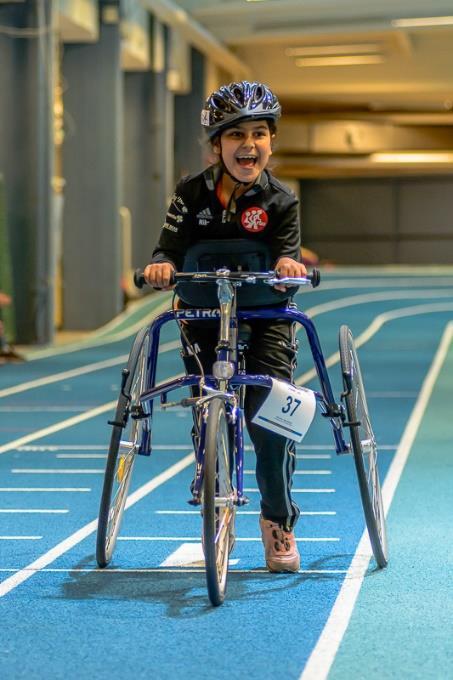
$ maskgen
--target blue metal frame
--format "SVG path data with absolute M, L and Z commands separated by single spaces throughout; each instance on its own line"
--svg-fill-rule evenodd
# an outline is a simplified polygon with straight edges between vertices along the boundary
M 304 327 L 309 343 L 320 384 L 321 391 L 314 393 L 322 414 L 330 420 L 337 454 L 350 453 L 350 447 L 343 437 L 343 409 L 334 399 L 331 385 L 318 335 L 312 321 L 306 314 L 295 307 L 245 309 L 237 311 L 237 317 L 232 317 L 231 323 L 256 319 L 283 319 L 296 322 Z M 152 421 L 154 400 L 159 397 L 164 405 L 167 401 L 167 395 L 175 390 L 200 384 L 200 375 L 188 375 L 156 385 L 157 360 L 161 328 L 167 323 L 176 319 L 183 321 L 220 319 L 220 311 L 216 309 L 185 309 L 183 310 L 170 310 L 158 316 L 150 325 L 147 331 L 150 337 L 147 388 L 140 398 L 145 413 L 149 415 L 149 425 Z M 230 424 L 234 429 L 236 484 L 238 505 L 248 502 L 243 493 L 243 416 L 242 409 L 226 402 L 227 414 Z M 268 376 L 239 373 L 237 371 L 227 383 L 232 395 L 242 386 L 252 385 L 270 389 L 272 385 L 272 379 Z M 196 472 L 193 487 L 194 503 L 199 503 L 203 476 L 205 423 L 202 417 L 198 450 L 196 454 Z M 205 375 L 205 386 L 217 389 L 218 381 L 211 375 Z M 150 455 L 152 442 L 148 441 L 146 447 L 140 447 L 140 454 Z

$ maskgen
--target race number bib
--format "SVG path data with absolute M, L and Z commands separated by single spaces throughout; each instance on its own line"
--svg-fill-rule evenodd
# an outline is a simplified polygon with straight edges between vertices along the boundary
M 301 442 L 309 428 L 314 416 L 316 408 L 316 399 L 313 391 L 308 389 L 294 386 L 286 382 L 272 378 L 272 387 L 265 401 L 255 415 L 252 422 L 297 442 Z

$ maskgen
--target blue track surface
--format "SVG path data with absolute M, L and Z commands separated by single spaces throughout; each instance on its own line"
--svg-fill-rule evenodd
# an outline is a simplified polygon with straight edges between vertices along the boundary
M 332 678 L 345 678 L 353 658 L 357 665 L 348 677 L 362 677 L 359 670 L 368 664 L 366 677 L 424 677 L 400 655 L 393 658 L 395 674 L 379 675 L 391 640 L 379 635 L 379 620 L 384 626 L 388 608 L 378 607 L 388 592 L 407 592 L 408 555 L 427 548 L 426 536 L 416 545 L 417 531 L 408 526 L 408 515 L 393 509 L 406 507 L 398 485 L 390 516 L 390 568 L 376 575 L 373 562 L 361 566 L 365 576 L 356 609 L 344 586 L 353 581 L 362 582 L 355 568 L 361 557 L 355 554 L 363 533 L 363 518 L 352 459 L 335 456 L 329 425 L 319 416 L 298 451 L 298 473 L 294 482 L 295 496 L 304 512 L 296 529 L 303 560 L 299 575 L 266 574 L 258 528 L 258 496 L 253 473 L 245 477 L 251 503 L 238 515 L 236 543 L 225 604 L 215 610 L 208 605 L 202 566 L 166 566 L 185 550 L 188 554 L 199 546 L 200 518 L 186 502 L 192 473 L 189 437 L 191 415 L 184 410 L 157 413 L 153 430 L 154 456 L 137 461 L 131 491 L 138 490 L 170 468 L 169 477 L 127 510 L 112 566 L 106 571 L 97 571 L 94 556 L 95 525 L 109 433 L 106 421 L 112 416 L 121 370 L 132 342 L 123 331 L 138 322 L 140 308 L 135 315 L 102 332 L 102 339 L 67 352 L 41 354 L 23 365 L 0 367 L 0 593 L 3 643 L 0 652 L 0 675 L 7 678 L 192 678 L 230 678 L 232 673 L 260 679 L 287 678 L 325 678 L 331 668 Z M 381 476 L 392 475 L 392 464 L 444 332 L 453 315 L 453 275 L 446 271 L 438 273 L 374 274 L 342 271 L 325 276 L 321 288 L 299 296 L 299 305 L 313 315 L 326 358 L 332 356 L 331 376 L 335 395 L 340 395 L 340 370 L 335 358 L 340 324 L 350 325 L 358 344 L 373 424 L 381 447 L 380 462 Z M 438 407 L 428 399 L 419 434 L 436 440 L 436 470 L 443 480 L 451 470 L 451 438 L 438 436 L 447 415 L 441 397 Z M 160 356 L 159 379 L 182 371 L 174 328 L 166 331 Z M 337 600 L 351 603 L 352 619 L 342 645 L 330 631 L 328 621 Z M 302 336 L 298 374 L 315 386 L 306 343 Z M 448 505 L 448 484 L 426 488 L 418 477 L 417 498 L 432 487 Z M 429 667 L 433 677 L 443 677 L 441 670 L 452 657 L 437 652 L 438 662 Z M 441 370 L 444 397 L 453 382 L 451 360 Z M 369 624 L 371 638 L 384 640 L 376 653 L 360 637 Z M 440 546 L 427 567 L 432 585 L 437 561 L 443 557 Z M 159 295 L 144 303 L 148 314 L 163 301 Z M 429 425 L 433 410 L 444 414 L 433 430 Z M 414 451 L 426 463 L 426 454 L 419 447 L 416 431 Z M 254 453 L 247 453 L 247 470 L 254 469 Z M 394 635 L 398 634 L 398 608 L 394 609 Z M 320 640 L 330 652 L 318 654 Z M 426 511 L 434 525 L 436 512 Z

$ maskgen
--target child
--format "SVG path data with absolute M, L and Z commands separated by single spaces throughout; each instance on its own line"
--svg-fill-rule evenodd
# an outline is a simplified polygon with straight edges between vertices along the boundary
M 300 261 L 300 232 L 297 201 L 293 193 L 273 176 L 266 167 L 271 156 L 277 121 L 281 114 L 281 107 L 276 97 L 265 84 L 243 81 L 222 87 L 208 97 L 200 119 L 217 162 L 198 175 L 183 178 L 178 182 L 156 249 L 144 272 L 146 281 L 154 287 L 169 290 L 173 272 L 182 270 L 186 250 L 200 240 L 224 239 L 227 252 L 229 239 L 252 239 L 267 245 L 272 259 L 272 265 L 279 277 L 299 277 L 307 275 L 305 267 Z M 245 411 L 246 422 L 257 456 L 256 475 L 261 497 L 260 523 L 267 567 L 272 572 L 299 571 L 300 561 L 293 529 L 299 515 L 299 509 L 291 497 L 292 478 L 295 467 L 295 443 L 256 425 L 251 420 L 267 395 L 266 390 L 250 387 L 246 390 Z M 251 337 L 246 355 L 247 372 L 268 375 L 291 382 L 297 354 L 294 326 L 290 321 L 278 320 L 250 320 Z M 204 370 L 209 373 L 214 360 L 217 330 L 190 323 L 185 330 L 191 345 L 195 347 Z M 192 373 L 200 372 L 185 346 L 185 367 Z M 277 290 L 286 291 L 285 285 L 277 285 Z

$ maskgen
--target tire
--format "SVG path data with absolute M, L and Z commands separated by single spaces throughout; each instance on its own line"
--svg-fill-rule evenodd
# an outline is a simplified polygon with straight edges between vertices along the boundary
M 224 404 L 221 399 L 213 399 L 208 406 L 206 427 L 202 509 L 203 515 L 203 546 L 205 558 L 207 585 L 209 599 L 214 606 L 220 605 L 224 600 L 227 585 L 228 565 L 229 555 L 234 543 L 235 502 L 234 491 L 231 480 L 231 461 L 228 424 Z
M 108 565 L 113 555 L 124 512 L 134 466 L 136 455 L 144 441 L 149 443 L 149 420 L 133 418 L 131 412 L 140 407 L 139 396 L 147 387 L 149 338 L 146 328 L 137 335 L 130 353 L 126 369 L 122 375 L 126 377 L 118 400 L 108 453 L 99 513 L 96 552 L 97 564 L 102 568 Z
M 340 327 L 339 342 L 341 365 L 343 378 L 344 392 L 342 396 L 345 400 L 352 447 L 366 524 L 374 556 L 378 566 L 382 568 L 387 565 L 388 557 L 385 517 L 378 469 L 377 446 L 369 415 L 363 381 L 358 358 L 352 334 L 348 326 L 344 325 Z

